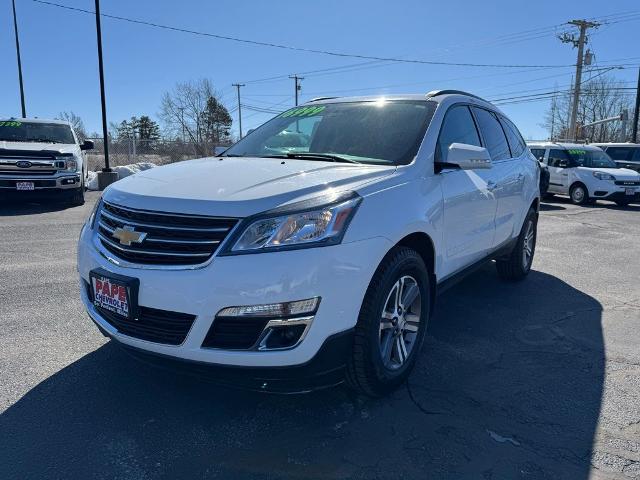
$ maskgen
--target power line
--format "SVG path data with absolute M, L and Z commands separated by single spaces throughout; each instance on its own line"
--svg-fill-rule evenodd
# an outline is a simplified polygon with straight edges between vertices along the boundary
M 392 57 L 384 57 L 372 55 L 354 54 L 342 52 L 307 48 L 269 42 L 253 40 L 199 31 L 120 16 L 107 14 L 101 14 L 103 17 L 141 25 L 195 35 L 253 45 L 273 48 L 347 58 L 355 58 L 379 61 L 401 63 L 435 65 L 467 67 L 486 68 L 546 68 L 565 67 L 574 65 L 531 65 L 509 64 L 471 63 L 465 62 L 448 62 L 418 59 L 412 59 Z M 43 0 L 31 0 L 35 2 L 68 10 L 95 15 L 93 11 Z

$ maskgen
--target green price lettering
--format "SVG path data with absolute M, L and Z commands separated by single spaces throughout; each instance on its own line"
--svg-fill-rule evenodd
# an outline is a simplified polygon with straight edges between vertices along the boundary
M 0 127 L 19 127 L 21 126 L 21 122 L 17 121 L 0 121 Z

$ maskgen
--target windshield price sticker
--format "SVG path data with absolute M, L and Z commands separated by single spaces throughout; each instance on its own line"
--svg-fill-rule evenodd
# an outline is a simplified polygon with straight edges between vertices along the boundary
M 0 121 L 0 127 L 19 127 L 23 124 L 21 122 L 17 121 Z
M 586 154 L 586 150 L 570 149 L 568 151 L 569 154 L 576 155 L 584 155 Z
M 295 108 L 287 111 L 282 114 L 281 113 L 281 117 L 302 117 L 315 115 L 323 111 L 327 107 L 323 106 L 310 106 L 306 107 Z

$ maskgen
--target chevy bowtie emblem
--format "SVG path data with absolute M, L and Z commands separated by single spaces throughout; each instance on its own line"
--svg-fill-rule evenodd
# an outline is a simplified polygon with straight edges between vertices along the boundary
M 135 231 L 134 227 L 128 225 L 114 229 L 112 236 L 119 240 L 120 244 L 127 246 L 129 246 L 133 243 L 140 243 L 147 237 L 147 233 L 143 232 L 139 232 Z

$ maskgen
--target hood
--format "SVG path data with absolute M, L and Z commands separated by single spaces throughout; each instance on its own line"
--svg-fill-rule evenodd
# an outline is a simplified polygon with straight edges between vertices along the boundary
M 0 141 L 0 149 L 28 151 L 54 151 L 62 153 L 74 153 L 80 148 L 75 144 L 46 143 L 42 142 L 22 142 Z
M 397 170 L 395 166 L 362 165 L 292 159 L 280 159 L 223 157 L 185 161 L 144 171 L 114 183 L 104 194 L 105 200 L 134 208 L 172 212 L 183 212 L 219 216 L 244 217 L 269 210 L 288 203 L 324 194 L 331 189 L 335 191 L 355 190 L 360 186 L 393 174 Z
M 614 176 L 618 180 L 636 181 L 640 180 L 640 174 L 633 170 L 625 168 L 588 168 L 589 171 L 593 172 L 597 171 L 610 174 Z

